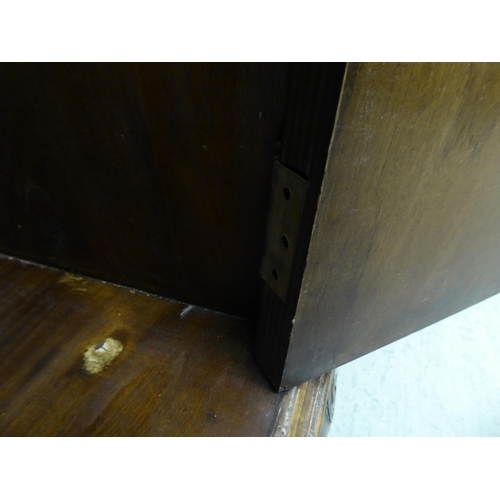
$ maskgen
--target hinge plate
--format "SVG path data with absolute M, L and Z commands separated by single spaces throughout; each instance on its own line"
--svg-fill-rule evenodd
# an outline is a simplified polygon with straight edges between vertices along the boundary
M 298 236 L 307 185 L 305 180 L 275 160 L 273 175 L 273 183 L 270 208 L 268 219 L 266 248 L 261 269 L 261 276 L 282 300 L 286 302 L 288 288 Z

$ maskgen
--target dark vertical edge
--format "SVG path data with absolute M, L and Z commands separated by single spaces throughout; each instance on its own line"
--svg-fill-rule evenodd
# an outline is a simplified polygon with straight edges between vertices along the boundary
M 257 331 L 254 346 L 256 360 L 275 389 L 280 390 L 288 389 L 282 383 L 292 327 L 307 257 L 308 249 L 324 172 L 345 70 L 345 63 L 297 63 L 292 66 L 288 94 L 283 136 L 279 158 L 281 163 L 304 176 L 308 184 L 286 302 L 282 301 L 265 282 L 263 286 Z

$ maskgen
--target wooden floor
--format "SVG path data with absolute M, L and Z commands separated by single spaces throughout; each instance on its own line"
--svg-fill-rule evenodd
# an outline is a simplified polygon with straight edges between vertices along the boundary
M 121 287 L 30 264 L 0 255 L 0 435 L 7 436 L 267 436 L 273 434 L 283 396 L 273 391 L 252 358 L 248 338 L 252 325 L 241 319 Z M 102 344 L 108 337 L 123 343 L 123 349 L 103 372 L 91 375 L 84 369 L 83 356 L 89 347 Z

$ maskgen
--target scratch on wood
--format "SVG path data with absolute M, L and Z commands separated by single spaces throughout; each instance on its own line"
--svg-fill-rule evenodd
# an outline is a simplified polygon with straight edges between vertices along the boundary
M 182 318 L 192 310 L 194 306 L 193 305 L 189 305 L 183 309 L 180 315 L 180 318 Z
M 59 280 L 59 282 L 68 286 L 75 292 L 87 292 L 87 289 L 85 287 L 88 281 L 86 278 L 66 273 Z
M 60 278 L 59 281 L 60 283 L 75 284 L 77 284 L 74 282 L 87 281 L 82 277 L 69 274 L 66 274 Z

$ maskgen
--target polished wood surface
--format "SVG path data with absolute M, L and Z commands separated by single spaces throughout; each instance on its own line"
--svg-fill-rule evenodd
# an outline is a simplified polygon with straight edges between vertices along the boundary
M 281 137 L 291 64 L 192 64 L 0 64 L 0 251 L 5 253 L 240 316 L 257 319 L 261 284 L 259 273 L 264 243 L 274 152 Z
M 273 432 L 283 396 L 273 390 L 252 358 L 249 337 L 252 328 L 248 321 L 129 289 L 2 257 L 0 263 L 0 436 L 269 436 Z M 91 375 L 85 370 L 83 357 L 89 346 L 100 344 L 109 337 L 123 344 L 123 349 L 104 371 Z
M 500 269 L 498 265 L 500 242 L 500 64 L 378 64 L 349 64 L 334 131 L 286 361 L 284 381 L 292 385 L 327 371 L 403 337 L 500 292 Z

